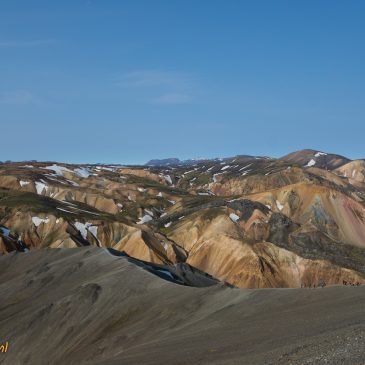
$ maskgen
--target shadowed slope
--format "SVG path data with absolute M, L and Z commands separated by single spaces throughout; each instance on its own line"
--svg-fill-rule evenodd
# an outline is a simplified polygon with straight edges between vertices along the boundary
M 110 255 L 101 248 L 88 248 L 41 250 L 28 253 L 13 253 L 0 257 L 0 338 L 9 339 L 10 351 L 0 358 L 1 364 L 186 364 L 317 364 L 326 360 L 332 364 L 360 364 L 365 356 L 362 340 L 365 334 L 364 307 L 365 287 L 334 287 L 314 290 L 306 289 L 273 289 L 251 290 L 233 289 L 219 285 L 206 288 L 193 288 L 174 284 L 164 280 L 121 258 Z

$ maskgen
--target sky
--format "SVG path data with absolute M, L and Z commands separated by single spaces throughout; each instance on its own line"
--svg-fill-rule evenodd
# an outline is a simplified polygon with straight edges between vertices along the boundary
M 36 0 L 0 0 L 0 160 L 38 160 L 86 163 L 120 163 L 141 164 L 153 158 L 213 158 L 245 154 L 278 157 L 299 149 L 308 148 L 341 154 L 351 158 L 365 158 L 364 140 L 365 130 L 365 23 L 363 19 L 365 2 L 352 0 L 265 1 L 225 0 L 64 0 L 60 1 Z

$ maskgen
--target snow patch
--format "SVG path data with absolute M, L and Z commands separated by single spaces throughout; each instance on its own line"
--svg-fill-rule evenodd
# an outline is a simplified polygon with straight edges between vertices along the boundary
M 213 174 L 213 178 L 212 178 L 214 183 L 218 182 L 217 181 L 216 175 L 217 176 L 222 174 L 224 173 L 215 173 L 217 174 Z
M 318 157 L 319 157 L 323 155 L 327 155 L 327 153 L 319 152 L 318 152 L 313 156 Z
M 58 207 L 55 208 L 57 209 L 64 212 L 73 214 L 77 214 L 74 212 L 72 212 L 62 208 Z
M 247 168 L 253 164 L 251 163 L 239 169 L 239 171 L 241 171 Z
M 41 224 L 43 223 L 47 224 L 49 222 L 49 218 L 48 217 L 44 219 L 37 217 L 32 217 L 32 221 L 35 226 L 37 227 Z
M 44 181 L 36 181 L 35 184 L 36 189 L 37 193 L 37 194 L 41 195 L 43 191 L 44 190 L 48 191 L 48 186 L 46 185 Z
M 19 183 L 21 187 L 23 187 L 31 183 L 28 181 L 24 181 L 20 180 Z
M 233 213 L 230 213 L 229 215 L 230 219 L 234 222 L 237 222 L 238 221 L 240 217 L 237 215 Z
M 97 238 L 97 234 L 98 228 L 96 225 L 91 225 L 93 226 L 89 226 L 88 229 L 95 238 Z
M 173 184 L 172 180 L 170 175 L 164 175 L 164 178 L 167 183 L 171 185 Z
M 80 186 L 78 183 L 68 179 L 65 180 L 73 186 L 78 187 Z
M 154 219 L 149 215 L 147 214 L 145 215 L 141 218 L 140 219 L 138 222 L 135 223 L 139 224 L 144 224 Z
M 306 167 L 310 167 L 315 165 L 316 163 L 317 162 L 313 159 L 312 159 L 307 163 Z
M 59 176 L 64 176 L 64 173 L 67 172 L 72 173 L 72 171 L 65 167 L 55 164 L 54 164 L 50 166 L 43 167 L 41 168 L 49 170 L 54 171 L 55 174 Z
M 97 229 L 98 227 L 93 224 L 88 222 L 84 223 L 79 222 L 75 222 L 75 226 L 77 229 L 81 234 L 84 239 L 88 238 L 87 237 L 87 233 L 88 231 L 93 234 L 93 235 L 96 239 L 97 235 Z
M 276 204 L 277 208 L 281 211 L 284 207 L 284 205 L 283 205 L 277 200 L 276 199 Z
M 113 172 L 115 171 L 115 168 L 108 167 L 102 166 L 97 166 L 96 169 L 101 170 Z
M 75 174 L 83 178 L 87 178 L 92 175 L 93 175 L 88 169 L 84 168 L 76 168 L 75 170 L 74 168 L 74 172 L 77 173 Z

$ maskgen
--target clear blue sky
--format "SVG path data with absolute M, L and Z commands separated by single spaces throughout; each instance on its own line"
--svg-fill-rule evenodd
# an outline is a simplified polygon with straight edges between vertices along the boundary
M 279 156 L 298 149 L 311 148 L 343 154 L 352 158 L 364 158 L 365 114 L 365 1 L 314 0 L 310 1 L 178 0 L 115 1 L 107 0 L 0 0 L 0 123 L 1 129 L 0 160 L 16 160 L 33 159 L 78 162 L 142 163 L 152 158 L 175 157 L 183 158 L 228 156 L 246 154 Z

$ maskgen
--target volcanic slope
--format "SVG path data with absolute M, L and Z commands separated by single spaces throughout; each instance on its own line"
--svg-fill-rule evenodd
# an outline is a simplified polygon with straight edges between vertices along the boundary
M 355 161 L 318 151 L 306 150 L 278 159 L 266 157 L 238 156 L 230 158 L 181 163 L 177 160 L 171 160 L 172 165 L 164 166 L 77 165 L 48 162 L 29 162 L 0 164 L 0 252 L 25 251 L 40 248 L 72 248 L 92 245 L 117 250 L 137 259 L 160 265 L 185 263 L 214 277 L 238 287 L 291 287 L 312 286 L 324 282 L 328 284 L 365 283 L 365 190 L 362 180 L 362 160 Z
M 205 288 L 196 288 L 175 284 L 152 274 L 123 257 L 112 256 L 103 248 L 84 247 L 73 249 L 48 249 L 25 253 L 13 252 L 0 258 L 0 338 L 8 339 L 10 351 L 0 357 L 0 364 L 137 364 L 219 364 L 223 365 L 248 364 L 363 364 L 365 353 L 363 342 L 365 334 L 365 287 L 334 286 L 322 289 L 234 289 L 219 284 Z

